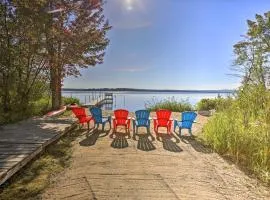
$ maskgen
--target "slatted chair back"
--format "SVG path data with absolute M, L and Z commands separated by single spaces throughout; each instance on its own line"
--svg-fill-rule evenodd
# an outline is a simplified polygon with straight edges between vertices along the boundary
M 84 108 L 80 107 L 75 107 L 71 109 L 73 110 L 72 111 L 75 115 L 80 121 L 81 123 L 81 118 L 82 120 L 85 116 L 86 118 L 86 113 Z
M 128 117 L 129 111 L 124 109 L 118 109 L 114 111 L 115 120 L 116 120 L 118 125 L 125 124 L 126 124 L 126 123 L 128 119 Z
M 157 111 L 156 112 L 157 120 L 159 125 L 164 126 L 166 126 L 169 120 L 170 120 L 171 114 L 172 112 L 169 110 L 162 109 Z
M 94 119 L 96 123 L 102 123 L 102 112 L 101 108 L 97 107 L 91 107 L 90 110 L 90 112 Z
M 148 126 L 149 124 L 149 120 L 150 112 L 147 110 L 137 110 L 135 113 L 136 117 L 136 121 L 138 126 Z
M 184 112 L 182 113 L 182 117 L 181 121 L 182 123 L 181 127 L 184 128 L 191 129 L 192 127 L 192 125 L 197 115 L 195 112 L 189 111 L 188 112 Z

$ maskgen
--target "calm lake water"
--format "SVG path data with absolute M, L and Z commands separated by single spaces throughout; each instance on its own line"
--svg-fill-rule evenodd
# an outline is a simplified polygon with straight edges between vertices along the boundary
M 233 94 L 229 93 L 210 93 L 178 92 L 122 92 L 109 92 L 113 94 L 113 104 L 104 109 L 108 110 L 121 108 L 126 109 L 133 112 L 139 109 L 144 109 L 146 104 L 159 101 L 164 99 L 173 98 L 178 101 L 183 100 L 187 100 L 193 105 L 194 105 L 203 98 L 215 98 L 219 95 L 225 97 Z M 75 97 L 79 99 L 82 104 L 88 103 L 97 98 L 105 94 L 102 92 L 91 92 L 63 91 L 62 95 L 68 97 Z

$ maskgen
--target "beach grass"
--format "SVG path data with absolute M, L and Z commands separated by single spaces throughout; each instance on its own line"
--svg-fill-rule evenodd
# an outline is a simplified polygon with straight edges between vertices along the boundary
M 189 111 L 193 110 L 193 106 L 190 104 L 188 100 L 183 100 L 185 99 L 180 100 L 176 100 L 173 96 L 172 98 L 168 98 L 160 100 L 158 100 L 154 98 L 150 101 L 146 102 L 145 105 L 146 109 L 152 112 L 152 111 L 156 111 L 160 109 L 165 109 L 170 110 L 174 112 L 180 112 Z
M 255 175 L 265 183 L 270 184 L 270 92 L 263 87 L 255 86 L 249 86 L 239 91 L 238 96 L 235 101 L 232 102 L 231 106 L 222 111 L 215 113 L 213 117 L 211 117 L 209 121 L 203 128 L 203 140 L 217 152 L 229 158 L 241 166 L 249 172 Z

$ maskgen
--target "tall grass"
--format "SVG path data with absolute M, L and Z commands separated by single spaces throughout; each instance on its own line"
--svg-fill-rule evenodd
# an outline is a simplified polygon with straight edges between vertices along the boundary
M 174 112 L 178 112 L 189 111 L 193 110 L 193 109 L 192 105 L 187 101 L 189 100 L 183 100 L 178 101 L 173 97 L 171 98 L 164 99 L 162 100 L 158 100 L 154 98 L 150 101 L 146 102 L 145 105 L 146 109 L 150 111 L 155 111 L 159 109 L 166 109 L 170 110 Z
M 236 100 L 232 102 L 231 106 L 228 107 L 222 111 L 216 113 L 203 128 L 203 137 L 206 143 L 219 153 L 231 157 L 236 162 L 255 174 L 262 180 L 270 185 L 270 92 L 266 90 L 263 86 L 244 86 L 238 93 Z

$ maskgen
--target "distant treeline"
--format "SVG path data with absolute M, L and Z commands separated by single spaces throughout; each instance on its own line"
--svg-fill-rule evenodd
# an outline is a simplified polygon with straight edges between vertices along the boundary
M 61 90 L 66 91 L 122 91 L 139 92 L 177 92 L 194 93 L 232 93 L 236 91 L 234 90 L 226 90 L 228 89 L 222 90 L 176 90 L 158 89 L 145 89 L 127 88 L 90 88 L 86 89 L 80 88 L 64 88 Z

